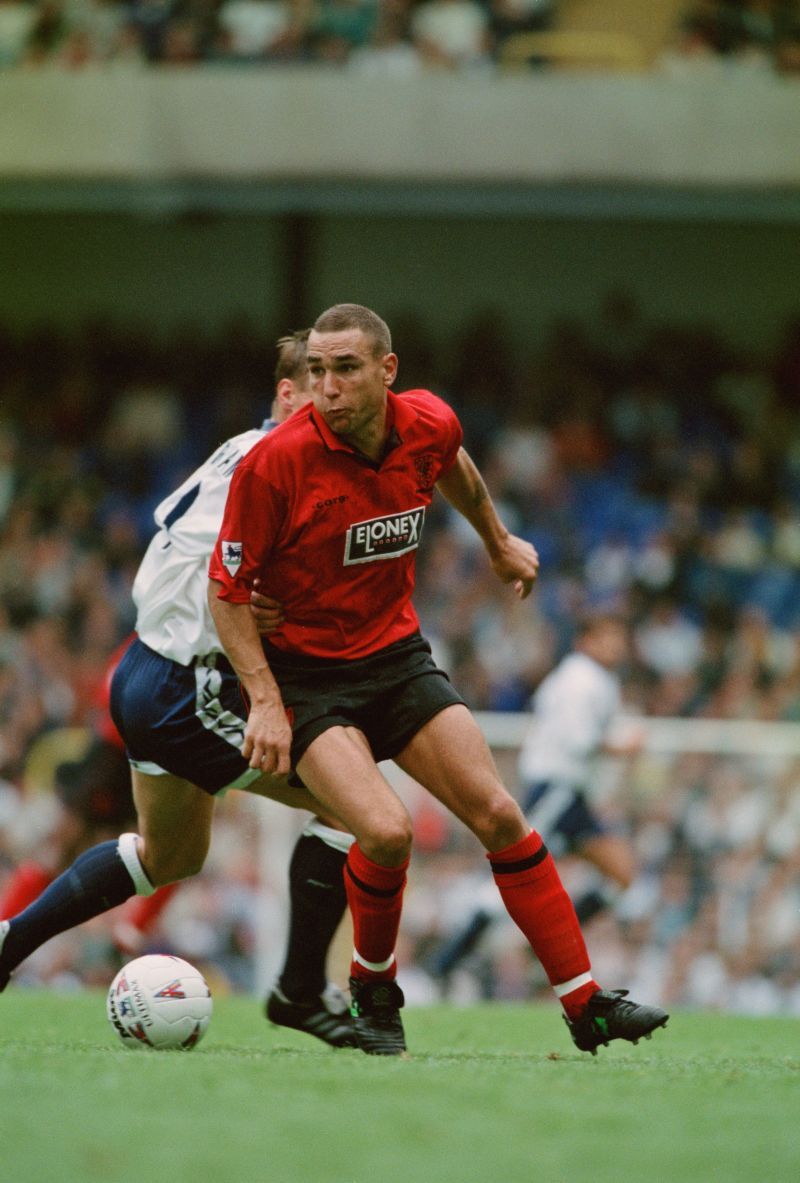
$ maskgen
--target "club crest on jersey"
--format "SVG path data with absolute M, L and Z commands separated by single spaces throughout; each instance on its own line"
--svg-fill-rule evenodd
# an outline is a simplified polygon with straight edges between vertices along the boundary
M 418 491 L 428 491 L 434 486 L 435 458 L 432 453 L 425 453 L 414 458 L 414 465 L 419 485 Z
M 383 516 L 353 524 L 347 530 L 344 559 L 344 566 L 395 558 L 417 548 L 419 544 L 425 515 L 424 506 L 410 510 Z
M 221 554 L 222 562 L 231 577 L 235 576 L 239 569 L 242 561 L 243 553 L 242 543 L 223 540 L 221 544 Z

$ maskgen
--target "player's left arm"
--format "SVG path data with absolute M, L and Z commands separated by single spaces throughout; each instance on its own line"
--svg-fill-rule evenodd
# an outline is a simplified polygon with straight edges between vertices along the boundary
M 510 533 L 501 521 L 481 475 L 473 461 L 463 447 L 458 450 L 455 462 L 437 482 L 437 488 L 454 508 L 473 526 L 485 546 L 493 569 L 503 583 L 513 583 L 516 594 L 525 599 L 530 593 L 538 573 L 539 561 L 535 548 L 528 542 Z
M 280 628 L 285 621 L 285 615 L 283 603 L 269 596 L 260 591 L 261 579 L 255 578 L 250 597 L 250 607 L 260 635 L 268 635 Z

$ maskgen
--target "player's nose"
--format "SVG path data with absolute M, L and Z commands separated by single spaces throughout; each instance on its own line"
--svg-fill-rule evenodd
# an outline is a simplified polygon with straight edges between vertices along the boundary
M 338 396 L 339 392 L 338 382 L 334 373 L 330 371 L 325 371 L 322 380 L 322 392 L 326 397 L 331 398 Z

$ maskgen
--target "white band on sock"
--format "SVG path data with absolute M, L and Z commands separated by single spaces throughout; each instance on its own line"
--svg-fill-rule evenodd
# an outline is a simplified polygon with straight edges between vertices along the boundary
M 393 964 L 395 960 L 395 956 L 393 952 L 386 961 L 379 963 L 375 963 L 365 960 L 354 948 L 353 953 L 353 960 L 361 966 L 375 973 L 379 973 L 387 971 Z
M 570 980 L 553 986 L 554 992 L 559 999 L 576 990 L 592 982 L 593 978 L 591 970 Z
M 150 896 L 157 890 L 150 881 L 139 859 L 137 847 L 137 841 L 138 835 L 133 832 L 120 835 L 118 842 L 118 853 L 134 884 L 136 894 L 140 896 Z
M 348 853 L 351 846 L 355 839 L 353 834 L 337 830 L 323 824 L 317 816 L 313 816 L 307 823 L 302 832 L 306 836 L 315 836 L 328 846 L 344 854 Z

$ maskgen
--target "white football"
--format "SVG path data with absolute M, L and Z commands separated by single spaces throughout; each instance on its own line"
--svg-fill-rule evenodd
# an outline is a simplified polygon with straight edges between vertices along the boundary
M 107 1016 L 125 1046 L 161 1049 L 190 1049 L 197 1044 L 209 1026 L 212 1010 L 211 993 L 203 975 L 187 961 L 171 955 L 149 954 L 131 961 L 118 972 L 110 986 L 107 998 Z

